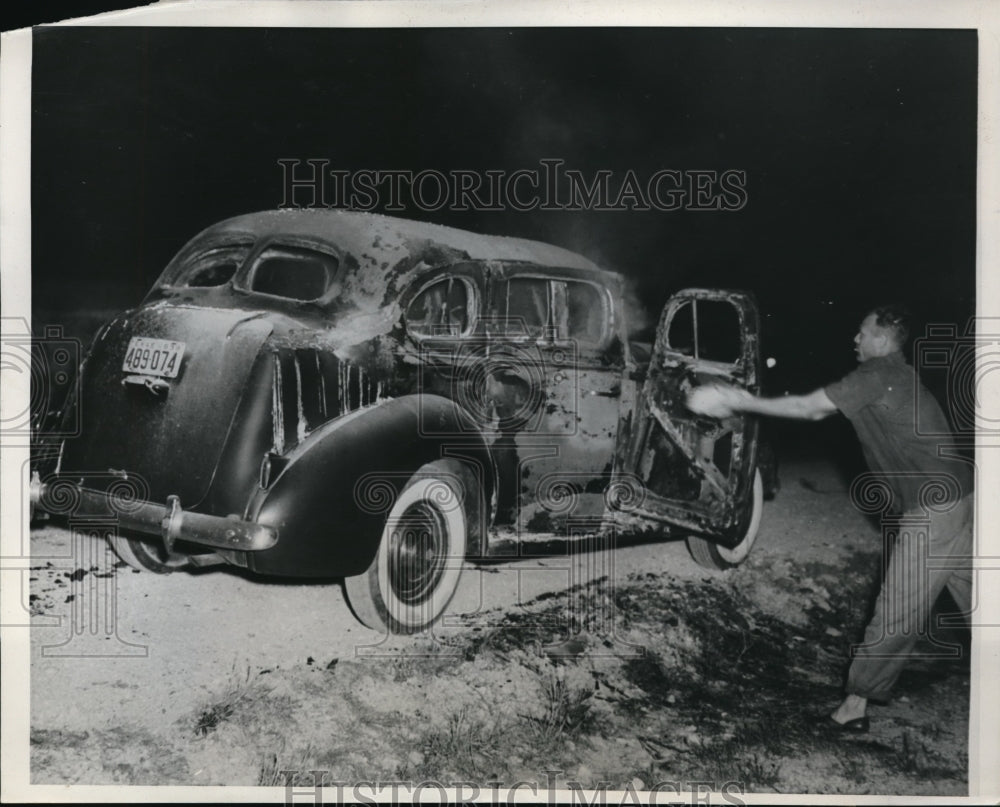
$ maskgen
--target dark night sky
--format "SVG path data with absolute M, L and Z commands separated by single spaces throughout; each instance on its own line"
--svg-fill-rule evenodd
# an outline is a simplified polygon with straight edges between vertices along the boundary
M 756 292 L 765 318 L 764 352 L 778 358 L 777 385 L 803 389 L 851 368 L 853 328 L 865 308 L 889 298 L 906 298 L 925 318 L 963 322 L 974 310 L 977 48 L 975 31 L 736 29 L 450 29 L 385 30 L 37 28 L 33 61 L 33 279 L 37 321 L 70 320 L 80 306 L 123 307 L 136 303 L 180 244 L 216 219 L 281 203 L 281 158 L 325 158 L 341 169 L 537 169 L 540 158 L 555 157 L 589 174 L 601 168 L 647 176 L 660 168 L 747 171 L 747 205 L 737 212 L 461 212 L 408 210 L 403 214 L 478 231 L 536 238 L 569 247 L 633 278 L 654 316 L 671 292 L 688 285 L 746 287 Z

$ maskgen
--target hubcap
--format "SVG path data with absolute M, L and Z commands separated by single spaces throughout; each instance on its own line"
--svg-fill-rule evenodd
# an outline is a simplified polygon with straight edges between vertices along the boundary
M 429 598 L 437 586 L 444 572 L 447 558 L 447 528 L 442 513 L 431 504 L 422 501 L 413 504 L 405 510 L 390 534 L 389 578 L 393 593 L 400 601 L 408 605 L 418 604 Z

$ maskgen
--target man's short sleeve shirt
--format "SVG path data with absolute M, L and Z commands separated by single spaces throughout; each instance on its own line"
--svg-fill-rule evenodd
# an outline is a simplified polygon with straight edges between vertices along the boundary
M 957 489 L 960 497 L 971 492 L 971 475 L 967 463 L 938 455 L 938 446 L 952 443 L 949 425 L 938 403 L 917 378 L 914 370 L 897 351 L 889 356 L 870 358 L 842 379 L 825 387 L 826 395 L 852 423 L 861 443 L 866 460 L 872 471 L 883 476 L 897 497 L 896 504 L 902 510 L 920 509 L 920 488 L 933 480 L 943 481 L 949 491 Z M 920 411 L 920 428 L 917 427 L 916 414 Z

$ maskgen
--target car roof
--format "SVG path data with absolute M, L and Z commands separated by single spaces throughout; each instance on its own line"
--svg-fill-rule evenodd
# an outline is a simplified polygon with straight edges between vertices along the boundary
M 185 286 L 174 288 L 167 282 L 187 256 L 211 244 L 252 238 L 260 250 L 268 243 L 299 242 L 319 247 L 327 245 L 346 259 L 347 269 L 335 297 L 327 301 L 306 302 L 256 295 L 254 305 L 279 309 L 294 316 L 312 312 L 318 303 L 324 312 L 324 338 L 330 346 L 347 347 L 392 331 L 402 315 L 400 293 L 445 267 L 466 261 L 494 261 L 506 265 L 497 269 L 502 273 L 536 266 L 559 276 L 600 283 L 619 294 L 623 280 L 619 274 L 603 270 L 582 255 L 547 243 L 518 238 L 482 235 L 446 226 L 356 211 L 328 209 L 279 209 L 246 214 L 216 223 L 195 236 L 172 260 L 146 300 L 150 303 L 172 297 L 188 302 L 194 290 Z M 222 288 L 199 290 L 208 297 L 199 304 L 247 306 L 245 292 L 234 296 L 231 283 Z
M 199 239 L 228 233 L 250 233 L 257 237 L 298 236 L 329 243 L 354 257 L 359 266 L 380 267 L 389 270 L 402 264 L 412 266 L 420 259 L 431 266 L 458 259 L 524 262 L 546 267 L 575 269 L 584 274 L 597 273 L 610 279 L 620 277 L 615 273 L 607 272 L 582 255 L 548 243 L 519 238 L 479 234 L 447 226 L 357 211 L 330 209 L 279 209 L 252 213 L 231 218 L 214 225 L 200 234 Z

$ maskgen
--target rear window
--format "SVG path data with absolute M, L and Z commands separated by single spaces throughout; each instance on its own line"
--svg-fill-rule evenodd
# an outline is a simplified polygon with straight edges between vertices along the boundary
M 304 248 L 285 246 L 274 246 L 264 250 L 257 259 L 251 273 L 248 288 L 252 291 L 296 300 L 309 301 L 321 298 L 332 288 L 338 276 L 339 262 L 336 257 Z
M 186 262 L 171 285 L 186 287 L 214 287 L 223 285 L 229 282 L 243 263 L 253 244 L 245 243 L 213 248 L 194 256 Z

